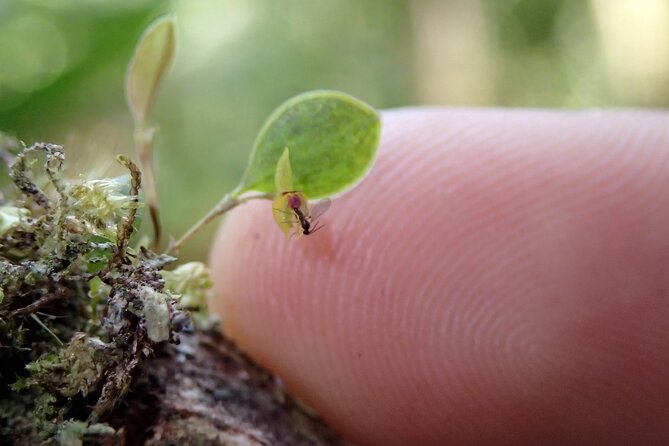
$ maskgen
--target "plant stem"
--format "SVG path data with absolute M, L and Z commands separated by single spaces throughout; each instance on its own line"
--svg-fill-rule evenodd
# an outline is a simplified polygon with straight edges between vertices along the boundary
M 197 232 L 207 224 L 226 212 L 241 204 L 253 199 L 270 199 L 274 197 L 270 194 L 264 193 L 258 193 L 239 196 L 233 193 L 224 195 L 222 199 L 203 217 L 189 229 L 175 242 L 169 247 L 166 253 L 171 255 L 176 253 L 181 246 Z
M 33 314 L 41 308 L 52 302 L 59 300 L 67 296 L 68 292 L 68 289 L 64 287 L 59 287 L 54 291 L 44 295 L 27 306 L 14 310 L 8 313 L 8 318 L 23 317 Z
M 34 314 L 30 314 L 30 317 L 37 323 L 55 339 L 61 347 L 65 345 L 64 344 L 52 330 L 51 330 L 33 313 Z
M 159 216 L 159 209 L 151 160 L 152 156 L 153 142 L 157 127 L 147 129 L 143 123 L 137 125 L 135 133 L 135 145 L 142 173 L 144 190 L 147 204 L 153 228 L 154 235 L 152 247 L 156 252 L 160 244 L 161 232 L 161 228 Z

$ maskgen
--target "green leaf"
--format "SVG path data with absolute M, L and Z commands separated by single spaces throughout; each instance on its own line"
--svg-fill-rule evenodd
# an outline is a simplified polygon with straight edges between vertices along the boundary
M 126 74 L 126 98 L 136 123 L 145 123 L 160 82 L 169 68 L 173 59 L 175 46 L 175 21 L 173 16 L 169 15 L 158 18 L 145 30 L 138 43 Z
M 275 179 L 277 164 L 285 149 L 289 149 L 292 169 L 292 187 L 303 192 L 311 199 L 327 196 L 342 192 L 356 184 L 369 170 L 375 156 L 380 134 L 380 120 L 376 111 L 368 105 L 346 94 L 333 91 L 314 91 L 301 94 L 282 104 L 268 119 L 259 133 L 246 171 L 235 193 L 237 195 L 247 191 L 256 191 L 273 194 L 277 193 Z

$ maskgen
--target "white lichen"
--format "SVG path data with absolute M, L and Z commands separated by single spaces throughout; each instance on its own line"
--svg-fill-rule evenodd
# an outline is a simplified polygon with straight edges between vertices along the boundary
M 147 286 L 142 286 L 139 290 L 139 296 L 142 303 L 141 315 L 143 316 L 146 331 L 150 340 L 157 343 L 169 340 L 170 334 L 170 313 L 167 299 L 170 297 L 165 294 L 160 293 Z

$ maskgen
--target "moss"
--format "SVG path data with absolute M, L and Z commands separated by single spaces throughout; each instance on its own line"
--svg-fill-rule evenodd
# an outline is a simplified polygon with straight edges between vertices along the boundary
M 82 444 L 82 440 L 111 434 L 115 431 L 103 422 L 125 397 L 148 359 L 171 343 L 179 343 L 178 332 L 190 324 L 183 308 L 196 307 L 202 312 L 202 299 L 210 282 L 177 272 L 169 274 L 171 289 L 165 289 L 163 269 L 176 259 L 130 245 L 136 222 L 141 176 L 136 166 L 125 157 L 119 160 L 130 172 L 130 177 L 72 182 L 60 176 L 65 157 L 62 146 L 39 143 L 22 149 L 8 168 L 14 186 L 3 191 L 3 196 L 12 198 L 0 207 L 0 444 L 57 443 L 71 445 Z M 188 303 L 197 301 L 199 305 L 177 305 L 181 297 L 179 290 L 188 291 Z M 41 173 L 34 174 L 32 166 L 41 165 Z M 38 184 L 48 184 L 44 190 Z

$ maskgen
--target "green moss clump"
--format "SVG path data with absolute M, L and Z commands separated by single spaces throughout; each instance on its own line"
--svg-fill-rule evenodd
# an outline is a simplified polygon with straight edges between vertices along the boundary
M 1 159 L 12 160 L 8 168 L 11 184 L 3 191 L 0 203 L 0 443 L 80 444 L 83 438 L 113 435 L 114 429 L 103 422 L 128 392 L 146 360 L 168 344 L 179 342 L 178 332 L 191 325 L 183 307 L 202 312 L 204 292 L 211 285 L 204 269 L 189 267 L 192 274 L 184 274 L 185 268 L 172 273 L 163 271 L 175 258 L 152 252 L 141 246 L 131 246 L 131 237 L 136 230 L 141 176 L 136 166 L 124 157 L 119 161 L 129 169 L 130 175 L 122 178 L 70 182 L 61 177 L 64 155 L 62 146 L 40 142 L 29 147 L 10 147 L 5 137 Z M 163 275 L 170 278 L 170 287 L 166 287 Z M 182 292 L 188 296 L 181 305 Z

